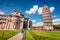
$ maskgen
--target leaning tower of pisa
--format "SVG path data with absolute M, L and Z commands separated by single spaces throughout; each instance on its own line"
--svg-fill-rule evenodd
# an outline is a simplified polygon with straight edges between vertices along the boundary
M 48 6 L 46 5 L 44 6 L 43 7 L 42 11 L 43 17 L 43 21 L 44 29 L 47 30 L 53 30 L 52 20 L 50 10 Z

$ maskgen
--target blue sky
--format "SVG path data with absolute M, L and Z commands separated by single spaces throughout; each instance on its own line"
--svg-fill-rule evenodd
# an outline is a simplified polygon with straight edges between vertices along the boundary
M 60 0 L 0 0 L 0 13 L 2 14 L 2 13 L 10 15 L 12 12 L 14 12 L 14 10 L 18 10 L 21 11 L 23 15 L 25 15 L 25 17 L 28 17 L 28 18 L 33 21 L 33 24 L 34 26 L 42 25 L 43 23 L 42 13 L 41 13 L 41 10 L 44 5 L 48 5 L 52 12 L 51 12 L 51 15 L 52 15 L 52 21 L 53 21 L 53 24 L 60 24 Z M 33 11 L 30 10 L 33 9 Z M 27 12 L 27 11 L 29 11 Z M 39 9 L 40 9 L 40 10 Z M 38 10 L 39 10 L 39 11 Z

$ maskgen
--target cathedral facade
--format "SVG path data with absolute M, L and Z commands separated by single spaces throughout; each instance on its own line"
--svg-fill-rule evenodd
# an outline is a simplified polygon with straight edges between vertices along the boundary
M 29 20 L 30 19 L 23 16 L 25 15 L 21 15 L 23 14 L 17 10 L 15 11 L 10 15 L 0 14 L 0 30 L 12 30 L 19 29 L 17 30 L 24 28 L 26 28 L 27 29 L 32 27 L 32 22 L 33 21 Z

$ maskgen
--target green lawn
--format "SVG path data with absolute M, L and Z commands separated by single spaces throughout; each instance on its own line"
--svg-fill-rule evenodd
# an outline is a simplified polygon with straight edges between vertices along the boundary
M 11 37 L 15 35 L 21 31 L 19 30 L 0 30 L 0 40 L 6 40 Z
M 25 40 L 60 40 L 60 32 L 54 32 L 48 31 L 44 31 L 32 30 L 28 30 L 26 31 Z

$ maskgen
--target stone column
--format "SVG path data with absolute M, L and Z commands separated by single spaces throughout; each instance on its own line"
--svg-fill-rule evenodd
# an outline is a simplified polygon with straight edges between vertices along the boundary
M 28 25 L 27 23 L 27 29 L 29 29 L 29 20 L 27 20 L 28 22 L 27 21 Z
M 24 22 L 24 18 L 20 18 L 20 30 L 22 30 Z

